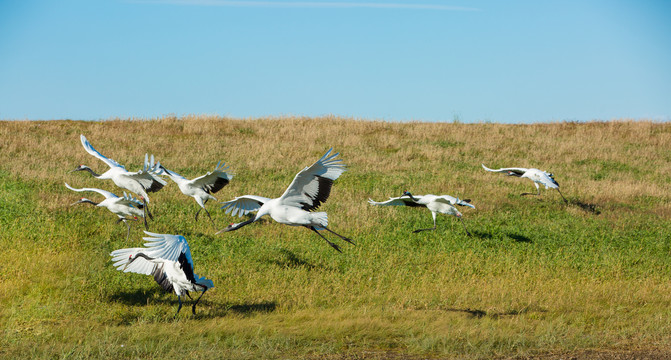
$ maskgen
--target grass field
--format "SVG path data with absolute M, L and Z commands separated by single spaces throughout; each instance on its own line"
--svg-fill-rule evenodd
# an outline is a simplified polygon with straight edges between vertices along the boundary
M 520 125 L 437 123 L 392 123 L 334 118 L 287 118 L 244 120 L 196 116 L 137 121 L 102 121 L 0 122 L 0 356 L 8 358 L 157 358 L 175 357 L 248 359 L 471 358 L 553 356 L 637 352 L 671 354 L 671 192 L 671 123 L 625 121 Z M 133 223 L 130 241 L 126 241 L 126 228 L 106 209 L 71 204 L 82 196 L 62 186 L 97 187 L 121 194 L 111 181 L 98 180 L 83 172 L 68 173 L 82 163 L 104 172 L 107 166 L 83 151 L 78 135 L 85 134 L 96 149 L 134 171 L 139 169 L 145 153 L 154 154 L 163 165 L 189 178 L 205 174 L 222 159 L 236 176 L 216 197 L 222 202 L 244 194 L 279 197 L 299 170 L 317 160 L 330 146 L 340 153 L 349 170 L 337 180 L 322 210 L 328 212 L 330 228 L 357 241 L 356 247 L 339 241 L 344 253 L 338 254 L 310 230 L 277 224 L 267 219 L 230 233 L 213 234 L 237 219 L 224 214 L 216 203 L 207 205 L 218 228 L 214 229 L 205 216 L 194 222 L 197 205 L 172 183 L 150 197 L 155 220 L 150 222 L 151 232 L 183 234 L 190 243 L 196 273 L 214 280 L 215 288 L 205 294 L 194 317 L 186 305 L 176 319 L 177 297 L 163 292 L 150 276 L 117 272 L 110 264 L 110 251 L 142 244 L 141 223 Z M 456 218 L 439 215 L 437 231 L 412 234 L 413 229 L 431 226 L 431 215 L 426 209 L 370 206 L 366 199 L 384 200 L 403 192 L 445 194 L 471 199 L 477 210 L 463 209 L 463 221 L 474 237 L 467 237 Z M 536 167 L 553 173 L 569 203 L 565 204 L 557 192 L 543 189 L 540 197 L 520 197 L 520 193 L 535 190 L 532 181 L 484 172 L 481 163 L 491 167 Z

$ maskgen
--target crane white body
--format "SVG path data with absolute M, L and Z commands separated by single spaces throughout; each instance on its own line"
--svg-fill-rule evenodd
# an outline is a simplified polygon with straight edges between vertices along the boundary
M 531 193 L 524 193 L 520 195 L 540 195 L 540 185 L 544 185 L 546 189 L 556 189 L 561 195 L 565 202 L 567 201 L 560 192 L 558 182 L 554 179 L 553 174 L 534 168 L 509 168 L 491 169 L 482 164 L 483 169 L 490 172 L 498 172 L 506 174 L 508 176 L 513 176 L 532 180 L 537 190 L 537 194 Z
M 304 226 L 314 231 L 336 250 L 341 251 L 339 247 L 324 237 L 318 230 L 324 229 L 353 244 L 352 240 L 336 233 L 328 228 L 328 217 L 326 212 L 312 212 L 327 200 L 333 183 L 345 170 L 345 166 L 341 163 L 342 159 L 336 159 L 338 153 L 331 155 L 331 148 L 320 159 L 310 166 L 305 168 L 297 174 L 282 196 L 273 199 L 254 195 L 245 195 L 223 203 L 222 209 L 234 216 L 242 216 L 256 210 L 254 217 L 244 222 L 230 225 L 217 233 L 236 230 L 244 226 L 254 222 L 267 215 L 279 223 L 294 226 Z
M 144 168 L 136 172 L 128 172 L 125 167 L 114 160 L 106 157 L 96 150 L 89 142 L 83 134 L 79 137 L 85 150 L 91 155 L 99 159 L 109 166 L 109 170 L 101 174 L 97 174 L 89 167 L 85 165 L 81 165 L 73 171 L 88 171 L 95 177 L 99 179 L 110 179 L 119 187 L 130 191 L 140 196 L 143 201 L 149 202 L 148 192 L 154 192 L 159 190 L 168 183 L 160 177 L 162 170 L 159 162 L 155 163 L 153 154 L 150 162 L 147 153 L 145 156 Z
M 185 238 L 181 235 L 159 234 L 144 231 L 149 237 L 142 238 L 147 242 L 144 248 L 129 248 L 116 250 L 111 253 L 113 264 L 118 270 L 154 276 L 157 283 L 167 292 L 174 292 L 178 297 L 179 305 L 176 316 L 182 308 L 181 295 L 188 295 L 188 291 L 198 291 L 203 292 L 193 305 L 192 310 L 194 315 L 196 305 L 204 293 L 209 289 L 214 287 L 212 280 L 194 274 L 194 267 L 189 246 Z
M 474 209 L 476 207 L 468 202 L 471 200 L 463 200 L 447 195 L 435 195 L 431 194 L 423 195 L 413 195 L 407 191 L 400 197 L 391 198 L 387 201 L 379 202 L 369 199 L 369 204 L 379 206 L 399 206 L 424 207 L 431 211 L 433 222 L 433 228 L 421 229 L 413 231 L 415 233 L 423 231 L 436 229 L 436 215 L 438 213 L 456 216 L 460 221 L 462 217 L 462 213 L 457 209 L 455 205 L 470 207 Z M 462 223 L 467 234 L 470 236 L 470 234 Z
M 224 170 L 229 169 L 219 162 L 213 171 L 199 177 L 189 180 L 175 172 L 171 171 L 164 167 L 162 167 L 166 175 L 176 183 L 183 194 L 193 197 L 197 203 L 201 208 L 196 212 L 195 219 L 197 220 L 200 211 L 204 210 L 212 222 L 212 219 L 204 204 L 209 200 L 218 201 L 212 194 L 216 193 L 229 183 L 233 176 Z
M 93 188 L 73 188 L 65 182 L 65 186 L 72 191 L 81 192 L 95 192 L 104 196 L 106 199 L 98 203 L 86 198 L 82 198 L 71 205 L 75 205 L 81 203 L 89 203 L 98 207 L 102 207 L 107 209 L 119 217 L 118 222 L 122 222 L 126 223 L 128 229 L 127 238 L 128 239 L 130 232 L 130 225 L 127 221 L 131 219 L 144 218 L 145 229 L 148 227 L 143 209 L 145 204 L 124 192 L 124 196 L 120 197 L 113 193 L 101 189 Z

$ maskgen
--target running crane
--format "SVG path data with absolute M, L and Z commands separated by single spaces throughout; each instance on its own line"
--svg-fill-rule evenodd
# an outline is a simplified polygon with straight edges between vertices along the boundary
M 215 225 L 209 213 L 205 207 L 205 203 L 209 200 L 218 201 L 212 194 L 216 193 L 228 184 L 234 176 L 225 171 L 229 167 L 223 167 L 226 165 L 219 162 L 213 171 L 199 177 L 189 180 L 178 174 L 162 166 L 161 167 L 170 178 L 176 183 L 183 194 L 193 197 L 200 207 L 195 216 L 196 221 L 201 210 L 204 210 L 213 225 Z
M 480 165 L 487 171 L 504 173 L 508 176 L 512 176 L 524 178 L 527 178 L 533 181 L 535 186 L 537 189 L 537 193 L 522 193 L 521 196 L 530 195 L 540 195 L 540 189 L 539 184 L 544 185 L 546 189 L 551 188 L 556 189 L 559 193 L 564 201 L 568 203 L 567 199 L 563 195 L 559 189 L 559 185 L 552 175 L 554 174 L 533 168 L 508 168 L 492 169 L 488 168 L 483 164 Z
M 340 247 L 327 239 L 318 231 L 324 229 L 334 234 L 343 240 L 353 244 L 352 240 L 337 233 L 328 228 L 328 217 L 326 212 L 312 212 L 328 199 L 333 183 L 345 170 L 345 165 L 341 164 L 342 159 L 336 159 L 339 153 L 331 155 L 332 149 L 329 149 L 322 157 L 313 164 L 299 172 L 281 197 L 273 199 L 254 195 L 244 195 L 223 203 L 222 209 L 234 216 L 242 216 L 251 212 L 256 211 L 255 215 L 247 221 L 232 224 L 216 233 L 233 231 L 254 222 L 267 215 L 277 222 L 293 226 L 303 226 L 315 232 L 337 251 L 341 252 Z
M 395 197 L 383 202 L 379 202 L 369 199 L 370 205 L 385 206 L 397 206 L 424 207 L 431 211 L 433 220 L 433 228 L 420 229 L 414 230 L 413 233 L 436 229 L 436 214 L 439 213 L 457 216 L 468 236 L 471 236 L 464 224 L 462 220 L 462 213 L 458 211 L 455 205 L 470 207 L 474 209 L 476 208 L 470 203 L 470 199 L 461 200 L 449 195 L 434 195 L 430 194 L 413 196 L 410 192 L 406 191 L 399 197 Z
M 70 172 L 81 171 L 87 171 L 96 178 L 101 179 L 111 179 L 117 186 L 130 191 L 138 195 L 144 204 L 144 209 L 152 220 L 152 215 L 148 208 L 147 204 L 149 200 L 147 193 L 159 191 L 167 182 L 160 177 L 162 170 L 160 167 L 160 162 L 154 163 L 154 157 L 152 154 L 150 162 L 147 154 L 145 154 L 144 168 L 136 172 L 130 172 L 126 170 L 124 166 L 113 160 L 104 156 L 92 146 L 83 134 L 79 136 L 82 144 L 87 152 L 105 163 L 111 168 L 102 174 L 95 173 L 89 166 L 81 165 Z
M 157 283 L 167 292 L 173 292 L 177 295 L 179 304 L 175 318 L 179 313 L 182 306 L 181 296 L 185 295 L 191 298 L 188 292 L 193 291 L 198 291 L 202 292 L 192 306 L 192 312 L 195 316 L 196 305 L 207 290 L 214 287 L 212 280 L 201 277 L 194 273 L 194 266 L 187 241 L 182 235 L 158 234 L 144 231 L 149 237 L 142 238 L 149 242 L 145 244 L 146 248 L 130 248 L 115 250 L 111 254 L 114 267 L 121 271 L 148 275 L 152 275 Z
M 120 197 L 113 193 L 103 190 L 95 188 L 80 188 L 82 189 L 73 188 L 65 182 L 65 186 L 72 191 L 81 192 L 89 191 L 98 193 L 104 196 L 106 199 L 98 203 L 86 198 L 82 198 L 71 205 L 87 203 L 100 207 L 106 208 L 111 212 L 118 216 L 117 223 L 124 222 L 127 226 L 127 241 L 129 238 L 131 227 L 127 220 L 137 220 L 140 216 L 144 221 L 145 229 L 149 230 L 143 209 L 145 205 L 137 199 L 124 192 L 124 196 Z

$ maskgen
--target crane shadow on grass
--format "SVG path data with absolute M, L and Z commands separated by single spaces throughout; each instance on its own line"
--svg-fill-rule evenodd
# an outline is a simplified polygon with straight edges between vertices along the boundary
M 488 312 L 484 310 L 478 309 L 472 309 L 468 308 L 464 309 L 448 308 L 443 309 L 449 312 L 459 312 L 468 314 L 469 317 L 474 318 L 480 318 L 489 317 L 494 319 L 499 318 L 510 316 L 514 316 L 521 315 L 532 312 L 546 312 L 546 310 L 538 309 L 533 309 L 527 306 L 520 309 L 513 309 L 505 311 L 497 312 Z
M 236 315 L 246 317 L 251 316 L 255 314 L 270 313 L 276 310 L 277 306 L 277 303 L 273 301 L 264 301 L 260 302 L 254 303 L 230 304 L 222 305 L 214 304 L 206 301 L 203 305 L 199 304 L 197 308 L 203 310 L 195 315 L 196 319 L 220 318 L 232 315 Z
M 161 295 L 165 293 L 165 291 L 158 287 L 150 287 L 152 288 L 138 289 L 130 291 L 115 292 L 107 297 L 107 300 L 111 302 L 118 302 L 126 305 L 135 306 L 145 306 L 149 303 L 168 303 L 174 300 Z
M 332 269 L 323 265 L 311 263 L 297 255 L 291 251 L 284 249 L 280 249 L 279 252 L 281 258 L 267 259 L 266 262 L 285 268 L 297 269 L 302 268 L 309 270 L 322 270 L 331 271 Z
M 509 232 L 505 235 L 512 239 L 516 242 L 521 243 L 533 243 L 532 239 L 526 236 L 520 234 Z
M 540 313 L 547 312 L 547 310 L 541 309 L 534 306 L 526 306 L 520 309 L 512 309 L 505 311 L 486 311 L 481 309 L 477 309 L 465 308 L 464 309 L 447 307 L 429 308 L 418 308 L 414 310 L 429 310 L 450 312 L 457 313 L 462 313 L 466 314 L 470 318 L 474 318 L 478 319 L 486 317 L 493 318 L 495 319 L 510 316 L 515 316 L 533 312 L 538 312 Z
M 597 204 L 583 202 L 577 199 L 571 199 L 568 203 L 569 205 L 573 205 L 578 207 L 587 212 L 597 215 L 598 215 L 602 212 L 598 209 Z
M 222 305 L 207 298 L 208 294 L 203 297 L 196 307 L 196 316 L 191 315 L 191 306 L 199 295 L 199 292 L 194 296 L 192 291 L 191 299 L 182 297 L 183 305 L 182 311 L 177 318 L 188 318 L 201 319 L 218 318 L 233 314 L 244 316 L 250 316 L 257 313 L 269 313 L 275 311 L 277 307 L 277 303 L 273 301 L 266 301 L 250 303 L 228 304 Z M 158 287 L 150 289 L 140 289 L 132 291 L 120 292 L 107 297 L 110 302 L 118 302 L 130 306 L 141 308 L 154 304 L 162 304 L 169 305 L 170 310 L 166 312 L 165 316 L 170 319 L 177 308 L 178 301 L 174 294 L 168 294 Z M 136 313 L 129 313 L 120 320 L 119 324 L 130 324 L 140 316 Z M 138 311 L 142 313 L 143 309 Z
M 273 301 L 263 301 L 265 302 L 228 305 L 227 311 L 242 315 L 250 315 L 256 313 L 269 313 L 275 311 L 277 307 L 277 303 Z

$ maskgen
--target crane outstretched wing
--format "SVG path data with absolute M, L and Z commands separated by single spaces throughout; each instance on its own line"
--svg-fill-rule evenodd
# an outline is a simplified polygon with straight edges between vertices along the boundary
M 280 198 L 282 203 L 286 205 L 299 207 L 306 211 L 310 211 L 316 209 L 324 202 L 328 199 L 333 182 L 346 170 L 344 165 L 341 159 L 336 159 L 339 153 L 331 155 L 332 147 L 318 160 L 310 166 L 305 168 L 297 174 L 292 182 Z
M 408 197 L 396 197 L 394 198 L 390 198 L 389 200 L 381 202 L 377 202 L 369 198 L 368 202 L 372 205 L 381 206 L 400 206 L 421 207 L 425 205 L 418 204 Z
M 481 164 L 483 168 L 487 171 L 494 172 L 511 173 L 511 172 L 519 176 L 523 175 L 524 173 L 528 171 L 528 169 L 526 168 L 509 168 L 491 169 L 487 167 L 483 164 Z
M 80 134 L 80 139 L 83 146 L 86 151 L 90 154 L 104 162 L 111 168 L 115 167 L 119 167 L 125 169 L 125 167 L 114 160 L 106 157 L 99 152 L 94 148 L 83 134 Z
M 79 192 L 83 192 L 88 191 L 96 192 L 102 195 L 107 199 L 108 198 L 118 198 L 118 196 L 108 191 L 102 190 L 103 189 L 91 188 L 83 188 L 79 189 L 71 187 L 71 186 L 66 183 L 64 183 L 67 188 L 73 191 Z
M 149 236 L 143 238 L 146 242 L 144 248 L 129 248 L 116 250 L 111 253 L 113 264 L 118 270 L 122 270 L 128 262 L 130 256 L 141 252 L 152 258 L 158 258 L 178 262 L 180 254 L 184 253 L 188 262 L 193 266 L 189 245 L 184 237 L 180 235 L 160 234 L 143 231 Z M 127 266 L 124 272 L 133 272 L 148 275 L 152 275 L 155 264 L 148 261 L 143 258 L 138 258 Z
M 462 200 L 449 195 L 441 195 L 437 197 L 435 201 L 441 201 L 450 203 L 452 205 L 457 205 L 470 207 L 474 209 L 476 209 L 474 205 L 470 204 L 470 199 L 466 199 Z
M 190 181 L 196 186 L 203 189 L 206 193 L 211 194 L 216 193 L 229 183 L 234 176 L 225 171 L 229 167 L 224 167 L 226 163 L 222 164 L 219 162 L 213 171 L 194 179 Z
M 134 207 L 139 209 L 143 209 L 144 205 L 143 202 L 132 196 L 132 194 L 127 194 L 129 193 L 124 192 L 124 196 L 119 200 L 116 202 L 127 206 Z
M 230 213 L 232 217 L 237 215 L 240 217 L 249 213 L 250 212 L 256 211 L 265 203 L 272 199 L 264 197 L 253 195 L 244 195 L 223 203 L 221 209 L 225 209 L 225 213 Z
M 145 154 L 144 168 L 136 172 L 128 172 L 122 175 L 134 180 L 141 184 L 142 187 L 148 192 L 156 192 L 168 183 L 160 176 L 164 172 L 163 168 L 160 164 L 160 162 L 155 162 L 154 155 L 151 155 L 151 160 L 149 160 L 148 154 Z

